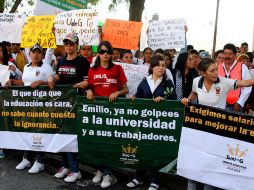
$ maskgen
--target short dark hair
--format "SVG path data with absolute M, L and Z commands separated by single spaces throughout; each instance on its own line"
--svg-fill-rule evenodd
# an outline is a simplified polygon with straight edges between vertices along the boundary
M 236 54 L 237 54 L 236 46 L 233 44 L 229 43 L 225 45 L 223 49 L 224 52 L 225 49 L 229 49 L 233 51 L 235 55 Z
M 154 55 L 158 53 L 164 55 L 164 53 L 163 49 L 159 48 L 160 49 L 156 49 L 154 52 Z
M 192 54 L 195 54 L 199 56 L 199 52 L 197 50 L 193 49 L 189 52 Z
M 131 50 L 124 49 L 121 51 L 120 58 L 122 59 L 124 55 L 124 54 L 128 53 L 132 54 Z
M 194 49 L 194 46 L 192 45 L 187 45 L 187 51 L 191 49 Z
M 243 42 L 241 45 L 241 46 L 245 46 L 244 45 L 248 47 L 248 43 L 247 42 Z
M 206 72 L 210 65 L 214 64 L 215 62 L 215 60 L 210 58 L 202 58 L 200 63 L 198 64 L 197 68 L 199 71 Z
M 245 54 L 249 57 L 251 64 L 253 61 L 253 56 L 254 58 L 253 52 L 246 52 Z
M 214 59 L 216 59 L 219 54 L 224 52 L 222 51 L 224 50 L 217 50 L 214 54 Z

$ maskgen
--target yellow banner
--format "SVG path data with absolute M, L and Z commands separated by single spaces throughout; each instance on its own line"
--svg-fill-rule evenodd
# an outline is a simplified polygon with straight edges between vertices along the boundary
M 26 23 L 23 28 L 22 30 L 21 47 L 25 48 L 29 48 L 33 46 L 36 43 L 40 44 L 43 48 L 56 48 L 55 37 L 54 33 L 52 32 L 52 28 L 54 23 L 55 17 L 56 16 L 29 16 L 26 21 Z

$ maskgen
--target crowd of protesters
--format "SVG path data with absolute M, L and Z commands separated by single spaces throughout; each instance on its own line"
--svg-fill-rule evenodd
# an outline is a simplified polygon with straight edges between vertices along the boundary
M 254 83 L 253 56 L 253 52 L 248 52 L 248 43 L 242 43 L 239 49 L 233 44 L 226 44 L 222 49 L 215 52 L 212 58 L 207 51 L 203 50 L 197 51 L 193 46 L 189 45 L 179 53 L 175 49 L 157 50 L 153 50 L 148 47 L 141 51 L 133 51 L 125 49 L 114 48 L 109 42 L 101 40 L 96 52 L 93 52 L 94 48 L 87 45 L 79 47 L 79 41 L 78 36 L 74 33 L 69 33 L 63 41 L 63 46 L 59 46 L 55 49 L 43 49 L 38 43 L 27 50 L 20 48 L 20 44 L 13 44 L 5 41 L 0 43 L 0 64 L 8 66 L 10 71 L 10 78 L 6 83 L 1 85 L 7 88 L 12 85 L 27 86 L 34 88 L 40 85 L 47 85 L 51 88 L 58 84 L 71 84 L 78 89 L 84 89 L 76 91 L 81 95 L 85 95 L 88 99 L 94 99 L 98 96 L 108 97 L 109 101 L 114 101 L 120 96 L 124 96 L 128 93 L 127 80 L 124 72 L 121 66 L 114 64 L 114 62 L 121 62 L 129 64 L 144 65 L 149 66 L 149 72 L 145 78 L 138 84 L 136 94 L 129 98 L 148 98 L 153 99 L 155 103 L 163 101 L 165 99 L 173 99 L 181 101 L 184 105 L 188 105 L 190 101 L 201 104 L 241 112 L 254 115 L 254 103 L 253 98 L 254 92 L 251 87 Z M 74 182 L 82 177 L 79 170 L 78 153 L 64 153 L 62 156 L 62 164 L 60 168 L 54 176 L 57 178 L 64 178 L 64 182 Z M 38 173 L 44 170 L 43 152 L 36 152 L 33 167 L 31 161 L 33 152 L 24 152 L 22 161 L 17 165 L 16 170 L 22 170 L 29 167 L 29 173 Z M 117 179 L 113 175 L 110 167 L 102 166 L 94 166 L 97 170 L 92 180 L 95 184 L 101 182 L 101 188 L 105 188 L 109 187 L 115 183 Z M 147 171 L 137 170 L 135 177 L 126 186 L 130 188 L 134 188 L 142 184 Z M 156 175 L 156 171 L 149 172 L 152 173 L 151 183 L 148 190 L 158 190 L 160 183 Z M 189 180 L 188 186 L 188 190 L 192 190 L 196 189 L 196 182 Z M 215 88 L 221 84 L 221 92 L 220 96 L 216 96 L 217 92 Z M 4 150 L 0 149 L 0 159 L 5 157 Z M 100 75 L 106 76 L 105 80 L 97 80 Z M 205 189 L 214 189 L 210 185 L 204 185 Z M 166 88 L 171 90 L 164 94 Z

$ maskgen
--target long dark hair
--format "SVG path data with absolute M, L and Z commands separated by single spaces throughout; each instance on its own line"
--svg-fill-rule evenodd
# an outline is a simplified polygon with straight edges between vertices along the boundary
M 8 65 L 9 60 L 9 56 L 8 51 L 6 47 L 3 43 L 0 43 L 0 47 L 2 47 L 3 55 L 3 61 L 2 59 L 3 65 Z
M 185 68 L 188 58 L 188 57 L 190 54 L 186 52 L 182 53 L 180 53 L 178 57 L 176 62 L 175 69 L 180 71 L 181 75 L 184 76 Z
M 98 53 L 103 45 L 104 46 L 105 46 L 109 52 L 111 56 L 113 52 L 113 48 L 111 44 L 109 44 L 111 43 L 107 41 L 104 41 L 100 42 L 100 43 L 98 47 Z M 94 66 L 93 65 L 92 69 L 97 69 L 100 65 L 101 59 L 100 61 L 100 56 L 97 56 Z M 109 69 L 113 67 L 114 65 L 114 64 L 112 60 L 112 56 L 109 61 L 109 63 L 107 69 Z

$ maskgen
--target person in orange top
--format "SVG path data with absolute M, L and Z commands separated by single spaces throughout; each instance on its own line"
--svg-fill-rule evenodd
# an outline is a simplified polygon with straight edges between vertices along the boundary
M 240 80 L 246 80 L 251 78 L 250 75 L 249 71 L 246 65 L 242 64 L 236 60 L 237 54 L 237 53 L 235 45 L 231 44 L 226 44 L 223 49 L 224 55 L 224 63 L 222 63 L 218 64 L 218 74 L 223 77 Z M 230 91 L 227 97 L 227 109 L 234 111 L 242 112 L 242 109 L 251 92 L 251 87 L 245 87 L 240 89 Z

